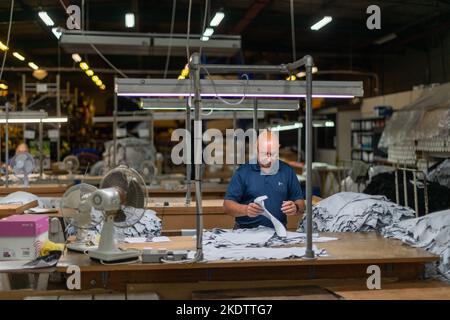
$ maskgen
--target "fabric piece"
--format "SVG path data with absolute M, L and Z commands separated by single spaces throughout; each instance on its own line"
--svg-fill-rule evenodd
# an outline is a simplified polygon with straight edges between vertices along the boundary
M 22 204 L 31 202 L 37 200 L 38 202 L 38 207 L 42 207 L 42 202 L 39 197 L 31 193 L 26 192 L 22 191 L 16 191 L 0 199 L 0 204 Z
M 390 226 L 387 226 L 381 230 L 381 234 L 386 237 L 398 239 L 412 246 L 420 248 L 440 256 L 440 261 L 436 264 L 430 264 L 426 270 L 429 277 L 434 277 L 443 278 L 450 283 L 450 210 L 444 210 L 427 215 L 423 217 L 401 221 Z
M 298 244 L 306 242 L 306 233 L 287 232 L 286 237 L 279 237 L 272 228 L 261 226 L 253 229 L 239 229 L 235 230 L 223 229 L 214 229 L 210 231 L 205 231 L 203 235 L 203 243 L 204 259 L 208 261 L 223 260 L 252 260 L 300 258 L 305 254 L 305 247 L 279 247 L 291 244 Z M 317 234 L 313 234 L 313 242 L 317 243 L 337 240 L 337 238 L 329 237 L 321 237 Z M 326 255 L 326 251 L 318 248 L 314 246 L 315 255 L 322 256 Z M 195 252 L 189 253 L 193 256 Z
M 403 220 L 415 217 L 415 213 L 412 209 L 400 206 L 387 200 L 385 196 L 376 196 L 364 194 L 348 192 L 341 192 L 323 200 L 313 207 L 313 230 L 321 232 L 359 232 L 378 231 L 384 227 Z M 303 232 L 306 228 L 306 216 L 300 221 L 298 231 Z
M 435 167 L 430 168 L 430 171 L 427 176 L 427 180 L 434 182 L 436 182 L 443 186 L 450 188 L 450 159 L 446 159 Z
M 286 237 L 286 230 L 283 224 L 268 211 L 265 206 L 264 201 L 268 199 L 269 198 L 266 195 L 258 197 L 253 201 L 257 204 L 263 209 L 263 215 L 269 219 L 272 223 L 278 236 L 281 237 Z

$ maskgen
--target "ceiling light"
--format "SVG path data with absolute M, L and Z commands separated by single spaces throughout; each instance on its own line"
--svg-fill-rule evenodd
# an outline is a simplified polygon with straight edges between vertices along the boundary
M 54 22 L 53 21 L 45 11 L 40 11 L 38 14 L 39 16 L 47 26 L 54 26 Z
M 29 61 L 28 66 L 35 70 L 38 70 L 39 68 L 35 63 L 31 62 L 30 63 Z
M 9 49 L 7 46 L 0 41 L 0 49 L 3 51 L 5 51 Z
M 389 34 L 379 39 L 374 42 L 375 44 L 380 45 L 395 39 L 397 38 L 397 35 L 394 33 L 390 33 L 392 34 Z
M 220 24 L 223 19 L 225 15 L 224 13 L 219 11 L 220 12 L 217 12 L 211 21 L 210 24 L 211 27 L 216 27 Z
M 325 16 L 325 17 L 316 23 L 312 26 L 311 25 L 311 30 L 317 31 L 318 30 L 319 30 L 326 25 L 332 21 L 332 17 L 330 16 Z
M 296 123 L 284 125 L 277 125 L 269 128 L 270 131 L 277 131 L 275 132 L 291 130 L 296 129 L 303 128 L 303 124 L 298 122 Z
M 81 62 L 79 66 L 80 66 L 81 69 L 86 71 L 87 69 L 88 71 L 89 67 L 87 63 L 85 62 Z
M 106 88 L 106 87 L 103 83 L 100 87 L 101 90 L 105 90 Z
M 214 29 L 212 28 L 206 28 L 203 34 L 203 37 L 209 37 L 214 33 Z
M 89 69 L 84 72 L 90 77 L 94 75 L 94 72 L 91 70 Z
M 202 41 L 207 41 L 211 38 L 204 36 L 203 36 L 199 39 Z
M 8 86 L 6 84 L 2 83 L 0 83 L 0 89 L 7 90 L 8 88 Z
M 99 85 L 99 87 L 103 84 L 101 80 L 99 78 L 99 80 L 95 82 L 98 87 Z
M 77 63 L 81 62 L 82 60 L 79 54 L 78 53 L 74 53 L 73 55 L 72 53 L 72 59 Z
M 62 32 L 61 32 L 59 27 L 53 27 L 52 30 L 52 32 L 58 40 L 59 40 L 62 34 Z
M 44 123 L 64 123 L 68 122 L 68 118 L 66 117 L 50 117 L 46 118 L 43 118 L 42 121 Z
M 97 82 L 99 79 L 100 78 L 96 75 L 94 75 L 94 77 L 93 75 L 91 79 L 95 82 Z
M 24 61 L 25 59 L 26 58 L 17 52 L 13 52 L 13 56 L 20 60 L 20 61 Z
M 127 13 L 125 16 L 125 26 L 128 28 L 133 28 L 135 25 L 135 17 L 134 13 Z

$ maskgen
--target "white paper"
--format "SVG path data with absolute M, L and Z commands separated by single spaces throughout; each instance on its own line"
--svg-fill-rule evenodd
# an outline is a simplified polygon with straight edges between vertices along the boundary
M 286 237 L 287 233 L 285 228 L 283 224 L 276 218 L 266 209 L 263 201 L 269 198 L 265 195 L 263 196 L 258 197 L 253 201 L 257 204 L 263 209 L 263 215 L 267 217 L 273 224 L 276 232 L 279 237 Z
M 147 242 L 147 239 L 144 237 L 126 237 L 124 240 L 125 243 L 142 243 Z

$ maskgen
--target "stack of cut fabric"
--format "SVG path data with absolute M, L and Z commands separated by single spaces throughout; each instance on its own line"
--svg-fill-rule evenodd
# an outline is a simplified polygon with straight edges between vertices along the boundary
M 358 193 L 346 192 L 340 192 L 321 201 L 313 207 L 313 230 L 321 232 L 358 232 L 379 231 L 384 227 L 403 220 L 415 217 L 415 213 L 412 209 L 398 205 L 389 201 L 383 196 L 377 196 Z M 300 222 L 298 231 L 302 231 L 306 230 L 306 216 Z
M 446 159 L 435 167 L 434 168 L 430 168 L 430 172 L 427 176 L 427 180 L 434 182 L 436 182 L 445 187 L 450 188 L 450 159 Z
M 431 265 L 427 270 L 428 276 L 436 276 L 445 278 L 445 280 L 450 281 L 450 210 L 444 210 L 427 215 L 422 217 L 399 222 L 385 228 L 380 232 L 386 237 L 398 239 L 412 246 L 422 248 L 441 257 L 440 262 L 436 265 Z

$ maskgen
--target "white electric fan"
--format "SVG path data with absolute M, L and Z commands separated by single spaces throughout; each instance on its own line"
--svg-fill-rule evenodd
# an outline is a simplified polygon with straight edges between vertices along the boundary
M 69 176 L 72 176 L 74 171 L 75 173 L 79 168 L 80 164 L 78 159 L 77 157 L 73 155 L 68 155 L 70 156 L 66 156 L 63 160 L 63 166 L 65 170 L 69 172 Z
M 24 187 L 29 187 L 29 182 L 28 175 L 32 173 L 35 167 L 35 162 L 33 156 L 29 153 L 24 152 L 26 153 L 19 153 L 14 156 L 11 160 L 11 166 L 13 169 L 14 174 L 19 177 L 20 175 L 24 175 L 23 176 Z
M 117 168 L 111 170 L 105 175 L 100 184 L 100 188 L 91 194 L 90 200 L 93 207 L 103 213 L 104 217 L 104 222 L 101 233 L 99 245 L 97 249 L 92 250 L 88 253 L 91 258 L 106 263 L 134 260 L 138 258 L 141 253 L 137 250 L 121 250 L 117 248 L 114 237 L 114 227 L 125 228 L 132 226 L 142 218 L 147 200 L 147 192 L 145 182 L 140 174 L 136 170 L 120 164 Z
M 66 190 L 60 202 L 60 208 L 65 221 L 66 225 L 72 226 L 76 228 L 77 234 L 75 241 L 67 245 L 68 249 L 81 252 L 87 252 L 92 249 L 96 248 L 95 243 L 95 239 L 90 238 L 95 235 L 95 227 L 103 221 L 103 214 L 92 207 L 90 197 L 94 192 L 98 190 L 96 187 L 85 183 L 81 183 L 73 186 Z
M 158 173 L 158 171 L 153 161 L 149 160 L 144 160 L 141 165 L 139 170 L 146 183 L 152 183 L 155 179 L 155 178 Z

